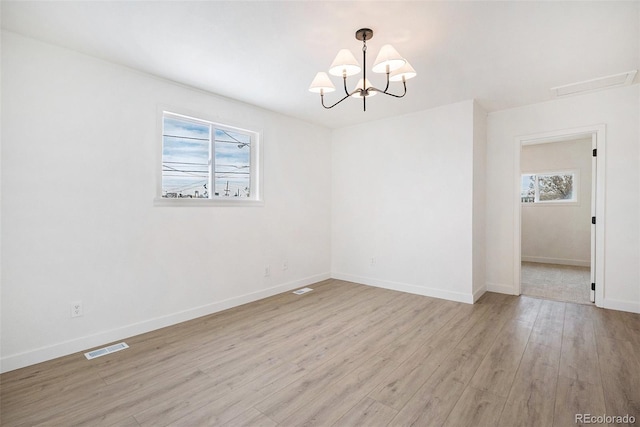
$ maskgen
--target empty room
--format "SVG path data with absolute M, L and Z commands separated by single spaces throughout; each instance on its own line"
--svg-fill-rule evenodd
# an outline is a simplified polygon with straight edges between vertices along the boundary
M 639 425 L 640 417 L 640 1 L 13 1 L 1 0 L 0 151 L 0 426 L 506 426 Z

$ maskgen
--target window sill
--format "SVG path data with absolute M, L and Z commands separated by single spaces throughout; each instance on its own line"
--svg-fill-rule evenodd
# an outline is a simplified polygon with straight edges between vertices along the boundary
M 155 197 L 152 204 L 157 207 L 259 207 L 264 206 L 264 201 L 260 200 L 246 199 L 242 200 L 234 199 L 204 199 L 182 198 L 167 198 Z
M 522 207 L 540 207 L 544 206 L 546 207 L 550 206 L 561 207 L 567 207 L 571 206 L 576 207 L 580 206 L 580 202 L 538 202 L 536 203 L 521 203 Z

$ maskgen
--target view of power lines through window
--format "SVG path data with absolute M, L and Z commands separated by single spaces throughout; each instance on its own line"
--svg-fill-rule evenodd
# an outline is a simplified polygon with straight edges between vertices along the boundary
M 162 198 L 218 198 L 233 197 L 246 198 L 250 197 L 251 177 L 251 133 L 229 129 L 206 122 L 165 113 L 163 117 L 162 186 Z

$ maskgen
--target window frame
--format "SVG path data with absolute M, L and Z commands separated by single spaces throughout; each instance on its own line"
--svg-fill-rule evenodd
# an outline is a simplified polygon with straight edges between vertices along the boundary
M 211 119 L 204 114 L 188 112 L 183 109 L 173 107 L 159 106 L 157 114 L 158 118 L 156 142 L 157 149 L 156 164 L 156 193 L 153 201 L 155 206 L 204 206 L 264 206 L 263 193 L 263 165 L 262 142 L 262 132 L 254 126 L 236 126 L 225 119 L 225 123 Z M 162 197 L 162 181 L 164 134 L 163 136 L 164 119 L 167 116 L 197 123 L 211 125 L 209 177 L 211 192 L 210 198 L 170 198 Z M 215 192 L 215 128 L 250 134 L 250 197 L 244 198 L 234 197 L 214 196 Z
M 537 206 L 580 206 L 580 200 L 579 196 L 580 190 L 580 171 L 577 169 L 569 169 L 567 170 L 557 170 L 547 171 L 549 170 L 534 172 L 521 172 L 520 188 L 521 202 L 520 202 L 523 207 Z M 542 176 L 572 175 L 573 195 L 573 199 L 549 200 L 540 200 L 539 195 L 539 189 L 537 183 L 537 178 L 536 179 L 534 202 L 526 202 L 522 201 L 522 177 L 527 175 Z

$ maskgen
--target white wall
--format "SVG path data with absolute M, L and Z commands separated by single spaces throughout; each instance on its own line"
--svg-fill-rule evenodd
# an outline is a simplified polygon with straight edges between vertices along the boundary
M 521 219 L 521 252 L 523 261 L 542 262 L 590 267 L 591 251 L 591 216 L 592 142 L 590 138 L 581 140 L 539 144 L 523 146 L 521 153 L 521 174 L 577 170 L 577 203 L 561 203 L 528 203 L 522 204 Z
M 443 107 L 366 124 L 334 130 L 332 148 L 332 219 L 332 269 L 334 277 L 366 284 L 460 301 L 473 302 L 473 206 L 482 200 L 473 198 L 474 158 L 474 101 L 466 101 Z M 477 163 L 480 172 L 482 162 Z
M 91 347 L 328 278 L 330 267 L 330 130 L 199 91 L 6 32 L 2 36 L 2 316 L 2 370 L 8 370 Z M 263 207 L 154 207 L 160 138 L 157 123 L 157 107 L 163 103 L 207 115 L 223 122 L 263 131 L 265 182 Z M 70 301 L 83 300 L 84 317 L 70 318 Z M 263 278 L 264 266 L 271 265 L 271 277 Z M 281 269 L 286 259 L 288 270 Z
M 640 312 L 640 273 L 637 267 L 640 256 L 640 237 L 638 221 L 640 214 L 640 193 L 635 185 L 639 179 L 639 133 L 638 121 L 640 105 L 640 85 L 619 88 L 491 113 L 488 117 L 487 173 L 487 289 L 511 293 L 517 293 L 517 284 L 514 279 L 514 222 L 516 213 L 514 209 L 515 186 L 517 173 L 515 162 L 516 137 L 520 136 L 600 124 L 606 124 L 606 187 L 605 214 L 604 307 Z

